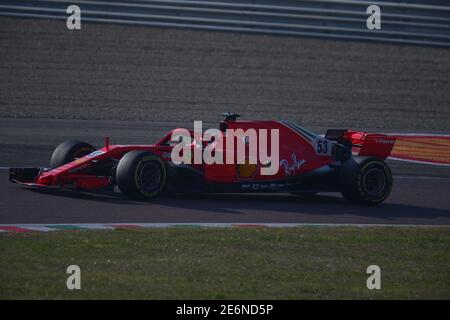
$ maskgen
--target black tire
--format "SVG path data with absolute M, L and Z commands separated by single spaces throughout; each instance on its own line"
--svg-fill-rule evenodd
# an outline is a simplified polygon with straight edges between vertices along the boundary
M 384 201 L 389 195 L 392 189 L 393 181 L 391 170 L 385 162 L 379 159 L 370 157 L 354 157 L 343 163 L 340 174 L 341 193 L 345 199 L 353 203 L 368 205 L 376 205 Z
M 116 169 L 116 180 L 120 191 L 129 197 L 139 199 L 149 199 L 158 195 L 164 188 L 166 181 L 166 169 L 164 164 L 158 156 L 146 151 L 130 151 L 121 158 Z
M 69 140 L 62 143 L 56 147 L 52 155 L 50 163 L 50 168 L 55 168 L 71 162 L 77 159 L 87 155 L 95 151 L 95 148 L 91 145 L 85 142 L 74 140 Z

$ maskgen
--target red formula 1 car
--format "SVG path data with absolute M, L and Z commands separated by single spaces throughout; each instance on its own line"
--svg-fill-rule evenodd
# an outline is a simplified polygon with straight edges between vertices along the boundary
M 281 192 L 302 195 L 312 195 L 318 192 L 341 192 L 344 197 L 351 202 L 374 205 L 383 202 L 391 192 L 393 181 L 391 171 L 384 161 L 389 155 L 395 142 L 395 137 L 382 134 L 374 134 L 340 129 L 328 130 L 324 136 L 318 135 L 290 121 L 243 121 L 237 120 L 238 115 L 229 113 L 220 124 L 220 129 L 223 133 L 223 139 L 227 139 L 227 129 L 256 129 L 279 130 L 279 169 L 274 175 L 261 175 L 262 164 L 258 161 L 230 164 L 174 164 L 170 155 L 174 145 L 171 139 L 172 134 L 176 129 L 165 135 L 159 142 L 149 145 L 110 145 L 107 137 L 104 147 L 97 150 L 88 143 L 77 141 L 67 141 L 61 144 L 54 150 L 51 160 L 51 168 L 10 168 L 9 181 L 31 187 L 85 190 L 113 189 L 117 185 L 121 192 L 130 197 L 145 199 L 152 198 L 163 192 L 172 193 L 220 193 Z M 202 146 L 215 142 L 201 141 Z M 199 148 L 196 144 L 194 139 L 191 148 Z M 225 147 L 222 152 L 227 152 Z

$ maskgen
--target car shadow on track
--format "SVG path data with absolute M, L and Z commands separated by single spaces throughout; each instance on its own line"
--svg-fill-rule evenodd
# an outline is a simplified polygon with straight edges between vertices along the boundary
M 188 194 L 162 195 L 150 201 L 130 200 L 119 192 L 82 192 L 67 190 L 50 190 L 30 189 L 30 191 L 62 197 L 119 205 L 137 206 L 142 207 L 155 205 L 169 209 L 201 211 L 211 214 L 229 214 L 246 216 L 249 212 L 257 212 L 257 216 L 271 215 L 270 220 L 277 221 L 277 217 L 272 214 L 281 213 L 320 216 L 327 218 L 334 216 L 346 216 L 351 215 L 363 218 L 373 218 L 393 221 L 399 219 L 423 219 L 430 220 L 438 218 L 448 220 L 450 225 L 450 210 L 413 205 L 401 204 L 387 202 L 376 206 L 366 206 L 350 204 L 337 194 L 321 194 L 309 197 L 305 197 L 286 194 Z
M 157 199 L 151 202 L 160 205 L 175 208 L 181 208 L 211 212 L 240 214 L 244 214 L 249 211 L 291 213 L 321 215 L 326 217 L 338 215 L 352 215 L 366 217 L 394 220 L 400 218 L 430 219 L 439 218 L 448 219 L 450 225 L 450 210 L 412 205 L 400 204 L 386 202 L 377 206 L 369 206 L 357 205 L 346 202 L 340 195 L 317 195 L 309 197 L 304 197 L 287 194 L 208 194 L 204 195 L 178 195 L 175 197 L 164 197 Z
M 36 189 L 27 189 L 27 191 L 31 191 L 36 193 L 43 194 L 60 197 L 75 199 L 86 200 L 98 202 L 102 202 L 111 204 L 126 205 L 145 205 L 146 203 L 142 201 L 135 200 L 131 200 L 127 198 L 122 194 L 117 192 L 107 192 L 109 191 L 101 192 L 88 192 L 69 190 L 60 189 L 56 190 Z

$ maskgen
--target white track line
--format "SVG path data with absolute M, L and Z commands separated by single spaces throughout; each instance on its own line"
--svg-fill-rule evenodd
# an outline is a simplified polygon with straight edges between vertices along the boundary
M 426 133 L 381 133 L 384 134 L 388 135 L 405 136 L 412 136 L 425 137 L 429 136 L 430 137 L 442 137 L 446 138 L 450 137 L 450 134 L 440 134 L 430 133 L 432 134 Z
M 193 222 L 191 223 L 106 223 L 102 224 L 80 223 L 54 224 L 1 224 L 0 227 L 14 227 L 46 232 L 56 230 L 65 230 L 60 226 L 71 226 L 78 227 L 82 229 L 99 230 L 112 230 L 117 227 L 124 226 L 148 228 L 173 228 L 180 227 L 193 228 L 197 227 L 212 228 L 249 228 L 253 227 L 284 228 L 307 227 L 360 227 L 364 228 L 371 227 L 396 227 L 405 228 L 412 227 L 427 228 L 450 227 L 450 225 L 428 225 L 406 224 L 376 224 L 336 223 L 256 223 L 241 223 L 237 222 L 233 223 L 197 223 Z
M 450 167 L 450 164 L 439 163 L 423 161 L 415 160 L 411 160 L 403 158 L 392 157 L 388 157 L 389 160 L 401 161 L 405 162 L 409 162 L 413 163 L 429 165 L 442 166 Z
M 394 179 L 398 179 L 415 180 L 439 180 L 441 181 L 446 180 L 450 180 L 450 177 L 446 177 L 430 176 L 418 176 L 412 175 L 408 176 L 400 175 L 396 176 L 395 174 Z

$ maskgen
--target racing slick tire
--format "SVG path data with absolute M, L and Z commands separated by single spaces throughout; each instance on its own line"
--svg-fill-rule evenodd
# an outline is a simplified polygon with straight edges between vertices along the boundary
M 162 191 L 165 186 L 167 174 L 165 166 L 161 159 L 155 154 L 145 151 L 136 150 L 126 153 L 119 161 L 116 171 L 116 178 L 117 184 L 122 193 L 129 197 L 137 199 L 149 199 L 155 197 Z
M 355 203 L 367 205 L 376 205 L 384 201 L 389 195 L 392 189 L 393 181 L 391 170 L 387 164 L 382 160 L 371 157 L 354 157 L 343 163 L 340 174 L 340 178 L 341 192 L 344 198 L 349 201 Z
M 56 147 L 52 155 L 50 163 L 50 167 L 53 169 L 63 165 L 71 162 L 77 159 L 85 156 L 95 151 L 95 148 L 91 145 L 85 142 L 74 140 L 69 140 L 62 143 Z

